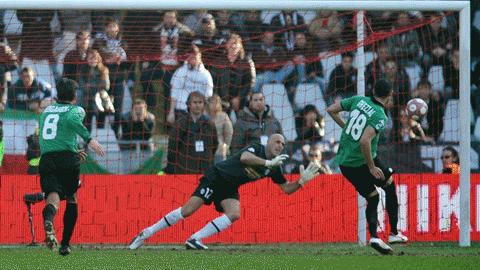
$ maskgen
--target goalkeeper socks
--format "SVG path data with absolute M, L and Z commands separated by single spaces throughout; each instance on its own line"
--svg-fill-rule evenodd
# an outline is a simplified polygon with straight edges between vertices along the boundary
M 391 230 L 391 233 L 397 235 L 398 233 L 397 227 L 398 219 L 398 200 L 397 195 L 395 189 L 395 185 L 392 181 L 392 183 L 386 187 L 384 187 L 386 200 L 386 209 L 389 217 L 389 221 Z
M 65 212 L 64 213 L 64 220 L 63 218 L 64 226 L 63 236 L 62 238 L 61 245 L 69 245 L 71 237 L 73 233 L 75 225 L 77 220 L 78 214 L 78 205 L 75 203 L 67 203 Z
M 222 231 L 229 227 L 232 223 L 228 217 L 224 214 L 205 225 L 202 229 L 191 236 L 190 239 L 195 239 L 200 240 Z
M 172 211 L 166 215 L 155 224 L 147 228 L 143 231 L 145 235 L 147 238 L 151 236 L 157 232 L 167 227 L 169 227 L 175 224 L 180 220 L 184 218 L 181 213 L 181 207 Z
M 45 221 L 49 221 L 52 223 L 57 210 L 56 209 L 54 205 L 50 204 L 46 204 L 43 210 L 42 215 L 43 213 L 44 223 Z
M 377 208 L 379 200 L 379 196 L 377 193 L 375 196 L 368 198 L 367 197 L 366 217 L 368 225 L 370 236 L 372 238 L 378 238 L 377 233 Z

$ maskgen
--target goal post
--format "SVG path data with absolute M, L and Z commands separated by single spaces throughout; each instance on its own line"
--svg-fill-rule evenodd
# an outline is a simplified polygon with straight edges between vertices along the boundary
M 4 9 L 53 9 L 57 10 L 70 9 L 99 10 L 103 9 L 128 10 L 153 10 L 166 9 L 184 10 L 201 9 L 216 10 L 220 9 L 243 10 L 267 10 L 271 9 L 282 10 L 329 10 L 370 11 L 374 10 L 439 11 L 452 11 L 459 12 L 459 33 L 460 73 L 459 120 L 460 162 L 463 168 L 460 173 L 460 229 L 459 246 L 470 246 L 470 171 L 469 167 L 470 161 L 470 107 L 470 5 L 470 1 L 345 1 L 341 0 L 337 1 L 309 1 L 301 0 L 297 1 L 249 0 L 214 1 L 206 0 L 173 0 L 167 1 L 145 0 L 119 0 L 115 1 L 99 0 L 67 1 L 45 0 L 18 1 L 0 0 L 0 6 Z M 363 12 L 357 12 L 357 42 L 363 42 Z M 359 216 L 359 243 L 366 243 L 365 223 L 360 221 L 364 216 L 361 209 Z M 365 79 L 358 81 L 358 94 L 365 94 Z M 358 66 L 359 78 L 364 78 L 365 63 L 360 62 Z M 356 48 L 359 54 L 363 54 L 363 45 Z
M 460 72 L 460 110 L 459 115 L 461 120 L 459 125 L 460 129 L 460 162 L 464 164 L 470 164 L 470 146 L 471 142 L 470 131 L 470 113 L 469 111 L 471 107 L 470 100 L 470 72 L 469 68 L 470 62 L 470 48 L 471 44 L 470 39 L 470 6 L 468 2 L 460 11 L 460 31 L 459 35 L 460 43 L 460 70 L 466 72 Z M 470 177 L 470 171 L 468 166 L 460 172 L 460 231 L 459 246 L 470 246 L 470 202 L 471 198 Z

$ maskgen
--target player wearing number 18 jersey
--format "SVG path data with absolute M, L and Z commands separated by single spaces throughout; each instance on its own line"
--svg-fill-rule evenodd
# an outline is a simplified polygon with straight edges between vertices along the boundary
M 77 134 L 98 154 L 103 156 L 104 152 L 100 144 L 93 139 L 82 123 L 85 115 L 83 108 L 75 105 L 76 99 L 75 95 L 78 83 L 69 79 L 62 79 L 56 82 L 58 101 L 45 109 L 40 116 L 40 134 L 39 139 L 41 155 L 39 167 L 41 188 L 46 197 L 46 203 L 43 210 L 44 226 L 46 237 L 46 244 L 48 248 L 53 249 L 58 245 L 53 226 L 53 220 L 59 206 L 60 199 L 66 198 L 67 203 L 64 215 L 64 227 L 62 241 L 59 251 L 60 255 L 68 255 L 70 251 L 69 242 L 74 229 L 78 213 L 76 194 L 79 184 L 80 162 L 86 158 L 86 153 L 77 149 Z
M 407 238 L 397 230 L 398 214 L 398 201 L 392 176 L 394 169 L 385 167 L 377 157 L 377 147 L 380 133 L 384 130 L 387 118 L 384 108 L 392 93 L 392 86 L 384 80 L 378 80 L 375 86 L 374 95 L 370 97 L 358 96 L 345 99 L 330 106 L 327 111 L 339 126 L 343 128 L 338 152 L 336 158 L 343 175 L 351 182 L 356 189 L 367 201 L 366 216 L 370 234 L 370 245 L 383 254 L 390 254 L 393 250 L 377 236 L 377 208 L 379 201 L 379 196 L 375 185 L 385 190 L 387 212 L 389 216 L 391 231 L 389 238 L 390 243 L 406 242 Z M 346 124 L 339 114 L 342 111 L 349 111 L 349 116 Z

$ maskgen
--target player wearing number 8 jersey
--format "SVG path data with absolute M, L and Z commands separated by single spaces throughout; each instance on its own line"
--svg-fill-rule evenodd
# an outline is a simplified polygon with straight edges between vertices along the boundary
M 319 166 L 311 162 L 306 169 L 301 168 L 301 178 L 295 182 L 287 182 L 282 173 L 281 165 L 289 156 L 281 154 L 285 146 L 284 136 L 280 134 L 273 134 L 268 138 L 266 147 L 259 144 L 252 144 L 238 151 L 231 157 L 207 169 L 198 186 L 186 204 L 167 214 L 156 223 L 140 232 L 132 241 L 129 246 L 130 249 L 136 249 L 143 245 L 144 241 L 159 231 L 172 226 L 179 221 L 191 215 L 205 204 L 210 204 L 214 202 L 216 209 L 224 214 L 210 222 L 199 231 L 194 234 L 185 242 L 187 249 L 208 249 L 200 240 L 224 230 L 240 217 L 240 206 L 238 188 L 242 185 L 268 176 L 287 194 L 293 193 L 317 175 Z
M 76 194 L 79 184 L 80 162 L 86 158 L 86 153 L 77 149 L 77 134 L 99 155 L 104 156 L 103 148 L 92 138 L 82 122 L 85 115 L 83 108 L 75 105 L 77 84 L 75 81 L 66 78 L 56 81 L 58 101 L 45 109 L 40 116 L 40 134 L 39 139 L 41 155 L 39 167 L 41 188 L 46 197 L 46 202 L 43 210 L 44 226 L 46 237 L 46 244 L 48 248 L 53 249 L 58 245 L 53 226 L 53 221 L 59 206 L 60 199 L 66 198 L 67 202 L 64 214 L 64 227 L 61 245 L 59 253 L 67 256 L 70 252 L 70 239 L 74 229 L 78 213 Z
M 392 176 L 394 169 L 383 166 L 377 156 L 377 147 L 380 133 L 384 130 L 387 119 L 385 107 L 392 93 L 392 87 L 386 80 L 378 80 L 374 89 L 374 95 L 370 97 L 357 96 L 341 100 L 330 106 L 327 111 L 339 126 L 343 128 L 336 160 L 340 166 L 342 173 L 356 189 L 367 201 L 366 216 L 370 234 L 370 245 L 383 254 L 390 254 L 393 250 L 377 236 L 377 208 L 379 201 L 379 196 L 376 186 L 380 187 L 385 190 L 387 212 L 389 216 L 391 231 L 389 238 L 389 243 L 404 243 L 408 239 L 397 230 L 398 214 L 398 201 Z M 349 116 L 346 123 L 338 114 L 342 111 L 349 111 Z

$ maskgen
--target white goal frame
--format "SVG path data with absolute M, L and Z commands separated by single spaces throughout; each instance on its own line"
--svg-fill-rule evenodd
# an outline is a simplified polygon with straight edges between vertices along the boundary
M 460 89 L 459 116 L 461 120 L 459 124 L 460 144 L 460 161 L 462 168 L 460 175 L 460 230 L 459 245 L 463 247 L 470 246 L 470 136 L 470 25 L 470 1 L 447 1 L 435 0 L 413 1 L 409 0 L 403 1 L 397 1 L 381 0 L 377 1 L 367 0 L 340 0 L 336 1 L 332 0 L 327 1 L 317 0 L 292 0 L 288 1 L 268 0 L 231 0 L 227 1 L 213 0 L 171 0 L 167 1 L 153 0 L 88 0 L 74 1 L 40 0 L 17 1 L 7 0 L 0 0 L 0 8 L 5 9 L 82 9 L 97 10 L 101 9 L 120 10 L 149 10 L 168 9 L 185 10 L 200 9 L 265 10 L 312 10 L 316 9 L 339 10 L 356 10 L 361 11 L 374 10 L 441 11 L 460 11 L 459 27 L 460 76 Z M 365 222 L 359 219 L 359 243 L 366 243 Z M 364 93 L 364 85 L 359 84 L 359 94 Z M 362 53 L 363 49 L 361 46 L 357 52 Z M 359 216 L 363 215 L 363 211 L 359 211 Z M 361 40 L 362 36 L 358 35 L 357 39 Z

